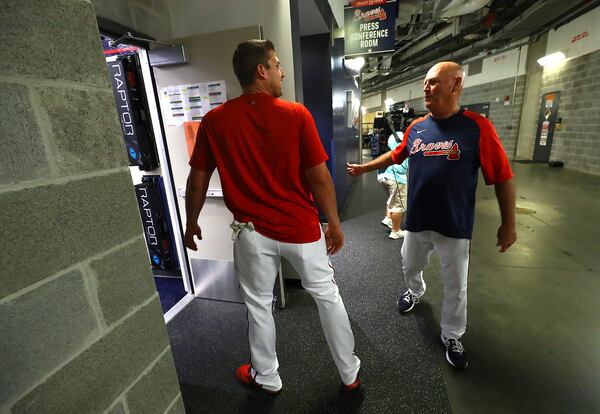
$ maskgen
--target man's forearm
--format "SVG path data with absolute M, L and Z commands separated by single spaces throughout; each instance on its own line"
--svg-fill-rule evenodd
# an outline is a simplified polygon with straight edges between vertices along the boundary
M 307 170 L 306 175 L 309 185 L 317 203 L 325 215 L 329 224 L 335 225 L 339 225 L 340 222 L 337 210 L 337 205 L 333 181 L 325 163 L 323 163 Z
M 495 191 L 499 206 L 501 216 L 502 224 L 514 227 L 516 222 L 515 215 L 515 188 L 512 179 L 495 185 Z
M 364 168 L 366 172 L 380 169 L 385 168 L 395 163 L 392 157 L 392 152 L 390 151 L 367 163 L 363 164 L 363 168 Z
M 328 224 L 339 225 L 340 222 L 337 210 L 337 203 L 332 180 L 330 177 L 329 182 L 316 184 L 312 187 L 312 191 L 317 203 L 325 215 L 327 219 Z
M 186 210 L 186 217 L 187 223 L 196 223 L 206 199 L 206 195 L 209 185 L 211 173 L 193 170 L 192 170 L 187 180 L 185 204 Z

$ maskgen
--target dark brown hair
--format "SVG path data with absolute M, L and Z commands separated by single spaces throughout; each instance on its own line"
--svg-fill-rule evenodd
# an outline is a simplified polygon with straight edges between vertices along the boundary
M 269 51 L 275 51 L 273 43 L 269 40 L 252 39 L 243 42 L 238 45 L 234 53 L 232 61 L 234 72 L 242 87 L 253 84 L 255 80 L 255 71 L 257 66 L 261 64 L 268 68 Z

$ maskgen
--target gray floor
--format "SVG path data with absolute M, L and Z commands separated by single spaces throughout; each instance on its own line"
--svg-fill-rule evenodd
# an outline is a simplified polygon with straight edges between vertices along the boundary
M 600 178 L 537 164 L 514 164 L 518 196 L 518 241 L 507 253 L 499 254 L 494 244 L 499 212 L 492 188 L 479 185 L 469 284 L 469 327 L 464 339 L 471 364 L 465 372 L 455 372 L 446 364 L 438 337 L 441 290 L 437 260 L 433 260 L 424 275 L 429 285 L 425 300 L 411 315 L 399 315 L 394 308 L 397 294 L 405 288 L 400 276 L 400 242 L 387 239 L 385 228 L 380 224 L 385 196 L 371 173 L 358 179 L 342 216 L 347 246 L 332 260 L 356 337 L 356 350 L 363 361 L 364 393 L 349 401 L 340 394 L 338 380 L 319 326 L 315 305 L 304 291 L 291 289 L 289 308 L 275 313 L 278 330 L 278 352 L 285 391 L 276 398 L 268 398 L 239 386 L 232 375 L 236 365 L 247 361 L 246 314 L 243 305 L 197 299 L 167 326 L 188 413 L 229 412 L 315 413 L 320 412 L 407 413 L 556 412 L 581 413 L 600 412 L 600 327 L 598 323 L 600 283 L 600 246 L 597 239 L 600 221 Z
M 508 252 L 501 254 L 496 252 L 495 235 L 499 221 L 493 187 L 479 186 L 469 285 L 469 324 L 464 343 L 469 352 L 471 366 L 459 376 L 443 365 L 443 371 L 452 408 L 455 413 L 498 412 L 540 413 L 545 412 L 583 413 L 600 412 L 600 300 L 600 178 L 563 169 L 554 169 L 542 164 L 517 164 L 513 165 L 517 190 L 517 223 L 518 241 Z M 434 318 L 438 322 L 441 288 L 436 266 L 429 271 L 428 299 L 434 309 Z

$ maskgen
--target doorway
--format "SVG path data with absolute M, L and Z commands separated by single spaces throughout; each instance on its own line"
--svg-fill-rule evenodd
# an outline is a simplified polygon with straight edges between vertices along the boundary
M 560 91 L 546 93 L 542 96 L 534 149 L 533 157 L 533 161 L 538 162 L 545 163 L 549 162 L 550 158 L 554 132 L 557 120 Z

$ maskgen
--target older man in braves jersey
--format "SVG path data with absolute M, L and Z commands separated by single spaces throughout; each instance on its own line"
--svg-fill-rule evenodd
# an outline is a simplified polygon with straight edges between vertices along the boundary
M 441 61 L 429 70 L 424 81 L 424 100 L 430 113 L 414 121 L 405 132 L 403 142 L 393 151 L 365 164 L 348 164 L 347 170 L 350 175 L 355 176 L 396 163 L 401 163 L 405 158 L 410 157 L 411 172 L 409 176 L 408 204 L 406 226 L 407 233 L 402 246 L 403 272 L 408 289 L 398 300 L 398 309 L 401 313 L 410 312 L 425 292 L 426 285 L 423 279 L 423 269 L 427 265 L 431 251 L 435 250 L 439 257 L 444 288 L 441 322 L 441 338 L 446 347 L 446 359 L 455 368 L 465 368 L 468 364 L 465 351 L 459 340 L 466 330 L 467 282 L 470 243 L 474 219 L 475 197 L 479 167 L 487 185 L 494 185 L 500 209 L 501 223 L 497 233 L 497 245 L 503 253 L 516 241 L 515 220 L 515 194 L 510 166 L 494 127 L 487 119 L 475 113 L 459 108 L 459 98 L 463 87 L 464 71 L 457 63 Z

